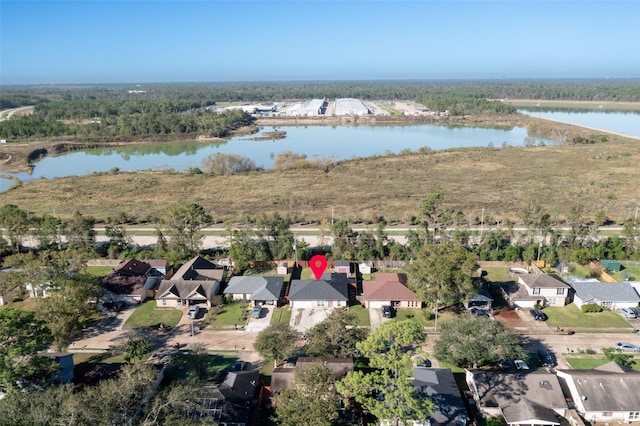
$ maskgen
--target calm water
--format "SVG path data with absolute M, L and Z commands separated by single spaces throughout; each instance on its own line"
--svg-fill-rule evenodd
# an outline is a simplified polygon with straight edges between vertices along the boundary
M 539 117 L 552 119 L 576 124 L 640 137 L 640 112 L 627 112 L 599 110 L 553 109 L 554 110 L 530 108 L 518 110 L 521 113 Z
M 105 172 L 116 167 L 122 171 L 151 170 L 185 170 L 192 167 L 201 167 L 203 158 L 216 153 L 235 154 L 250 158 L 259 166 L 270 169 L 277 154 L 288 150 L 300 154 L 305 153 L 310 158 L 326 158 L 334 160 L 373 156 L 388 153 L 398 153 L 405 149 L 416 150 L 424 146 L 434 150 L 461 147 L 479 147 L 492 145 L 498 147 L 503 145 L 520 146 L 527 144 L 554 144 L 549 140 L 528 138 L 526 128 L 513 128 L 509 130 L 425 125 L 407 126 L 363 126 L 355 127 L 335 126 L 278 126 L 277 130 L 286 131 L 286 138 L 281 140 L 253 141 L 247 136 L 233 138 L 224 144 L 209 144 L 193 142 L 167 143 L 148 145 L 133 145 L 115 148 L 94 149 L 71 153 L 55 157 L 47 157 L 37 162 L 31 175 L 23 173 L 16 176 L 23 181 L 41 178 L 50 178 L 89 174 L 95 172 Z M 260 132 L 275 130 L 273 127 L 263 127 Z

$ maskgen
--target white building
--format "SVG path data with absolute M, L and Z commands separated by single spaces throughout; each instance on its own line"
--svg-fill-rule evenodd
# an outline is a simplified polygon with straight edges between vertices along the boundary
M 365 106 L 361 100 L 352 98 L 337 98 L 335 102 L 335 110 L 334 115 L 339 116 L 352 115 L 361 116 L 370 114 L 369 109 Z

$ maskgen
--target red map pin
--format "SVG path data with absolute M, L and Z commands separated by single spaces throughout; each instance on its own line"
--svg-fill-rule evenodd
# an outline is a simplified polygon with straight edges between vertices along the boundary
M 322 255 L 314 255 L 310 260 L 310 266 L 316 278 L 316 280 L 320 280 L 323 274 L 327 267 L 327 259 Z

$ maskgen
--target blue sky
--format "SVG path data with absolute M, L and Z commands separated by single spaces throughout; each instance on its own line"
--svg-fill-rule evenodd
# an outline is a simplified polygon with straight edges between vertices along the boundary
M 640 0 L 581 1 L 482 1 L 301 1 L 60 1 L 0 0 L 0 84 L 202 82 L 246 81 L 427 79 L 560 78 L 640 78 Z

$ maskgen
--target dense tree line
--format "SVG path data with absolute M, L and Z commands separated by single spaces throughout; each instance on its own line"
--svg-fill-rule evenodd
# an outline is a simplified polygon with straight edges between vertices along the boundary
M 184 109 L 189 107 L 185 102 L 179 107 L 174 103 L 136 100 L 126 102 L 118 101 L 106 106 L 97 101 L 76 101 L 81 105 L 68 101 L 62 101 L 40 104 L 35 107 L 33 114 L 14 118 L 0 122 L 0 138 L 12 141 L 58 137 L 64 136 L 69 139 L 85 142 L 109 141 L 151 137 L 161 135 L 198 135 L 202 134 L 215 137 L 223 137 L 228 135 L 230 131 L 251 124 L 255 119 L 241 110 L 231 110 L 218 113 L 202 109 Z
M 152 84 L 136 87 L 122 85 L 30 87 L 26 86 L 4 87 L 0 96 L 0 108 L 6 108 L 38 104 L 46 101 L 115 100 L 156 100 L 177 102 L 181 101 L 194 107 L 217 102 L 282 101 L 296 99 L 351 97 L 369 100 L 415 100 L 430 96 L 436 98 L 446 97 L 488 99 L 520 98 L 524 99 L 594 101 L 640 101 L 640 81 L 629 79 L 561 80 L 544 79 L 540 80 L 450 80 L 428 81 L 352 81 L 281 83 L 277 82 L 265 83 Z M 143 90 L 144 92 L 130 93 L 131 90 Z

